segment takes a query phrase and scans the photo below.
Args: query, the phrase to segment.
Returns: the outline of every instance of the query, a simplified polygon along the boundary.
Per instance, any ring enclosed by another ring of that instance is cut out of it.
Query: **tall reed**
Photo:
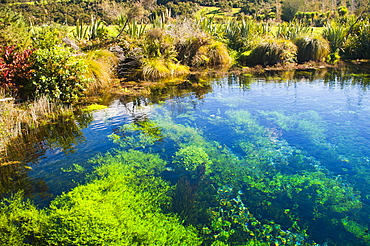
[[[7,156],[6,148],[8,144],[18,144],[20,143],[12,143],[13,139],[23,135],[29,134],[29,132],[38,127],[38,126],[54,116],[54,115],[69,111],[70,109],[57,103],[50,102],[46,97],[42,97],[37,100],[31,103],[27,104],[16,104],[12,101],[0,101],[0,163],[2,158]]]

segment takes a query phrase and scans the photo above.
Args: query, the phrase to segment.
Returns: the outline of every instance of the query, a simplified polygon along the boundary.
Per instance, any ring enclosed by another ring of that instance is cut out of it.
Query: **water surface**
[[[53,197],[76,186],[92,168],[92,164],[86,161],[96,155],[120,146],[108,137],[113,132],[122,138],[121,148],[135,148],[139,150],[159,153],[161,157],[168,160],[168,171],[162,175],[174,185],[187,176],[194,186],[212,185],[214,196],[225,202],[218,205],[210,204],[213,210],[217,207],[231,211],[246,207],[250,213],[264,223],[277,223],[285,230],[302,236],[302,240],[314,243],[333,245],[370,245],[369,227],[370,223],[370,94],[366,75],[357,76],[352,69],[336,71],[308,71],[296,72],[294,76],[281,77],[281,74],[259,77],[244,75],[232,75],[217,79],[206,85],[194,82],[163,88],[154,89],[151,98],[140,97],[134,100],[116,100],[106,109],[94,112],[88,126],[80,127],[77,139],[66,149],[45,138],[43,152],[28,164],[33,169],[27,171],[27,179],[35,184],[35,180],[42,182],[44,193],[51,196],[35,199],[43,206]],[[200,174],[199,167],[190,166],[179,169],[179,158],[182,150],[203,151],[210,157],[209,163],[201,163],[204,173]],[[159,129],[160,136],[146,146],[129,143],[127,136],[136,137],[141,128],[144,133],[148,129]],[[243,217],[229,213],[224,220],[233,220],[240,224]],[[258,230],[250,225],[234,226],[242,231]],[[191,218],[188,223],[201,223],[205,218]],[[74,172],[77,163],[81,172]],[[207,199],[198,193],[197,199]],[[230,240],[239,240],[235,235]],[[262,240],[270,240],[265,235]],[[202,183],[199,179],[209,180]],[[135,124],[140,127],[132,129]]]

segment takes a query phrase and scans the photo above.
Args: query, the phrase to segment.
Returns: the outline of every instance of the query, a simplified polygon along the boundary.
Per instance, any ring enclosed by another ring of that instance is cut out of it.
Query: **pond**
[[[82,124],[74,123],[79,127],[74,131],[68,145],[57,144],[62,140],[44,139],[30,157],[26,170],[17,178],[20,185],[30,187],[29,192],[35,194],[34,200],[41,206],[47,205],[51,198],[84,182],[85,175],[91,171],[94,164],[87,161],[97,154],[109,152],[112,148],[133,149],[148,153],[156,153],[167,162],[166,170],[162,173],[162,177],[178,187],[174,190],[172,210],[184,218],[185,223],[201,227],[206,242],[211,242],[213,238],[219,238],[232,245],[238,245],[246,239],[256,238],[261,241],[295,245],[370,245],[370,97],[369,86],[370,78],[366,73],[366,68],[348,67],[340,70],[316,70],[266,74],[258,77],[247,75],[230,75],[205,84],[190,80],[186,83],[163,87],[153,87],[151,96],[114,100],[107,109],[96,111]],[[183,192],[191,186],[191,192]]]

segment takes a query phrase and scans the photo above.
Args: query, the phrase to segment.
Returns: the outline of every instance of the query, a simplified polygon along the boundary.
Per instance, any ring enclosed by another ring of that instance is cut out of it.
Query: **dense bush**
[[[17,13],[6,7],[0,7],[0,46],[9,46],[16,45],[22,49],[26,49],[31,43],[31,29],[25,20],[25,19],[21,14]]]
[[[62,46],[61,40],[57,29],[51,28],[45,28],[36,35],[34,39],[34,47],[36,48],[31,57],[33,73],[27,89],[27,97],[32,99],[42,95],[47,95],[48,97],[66,102],[74,102],[81,96],[87,85],[88,81],[84,75],[86,72],[86,67],[82,59],[74,55],[70,49]]]
[[[345,58],[354,59],[369,59],[370,57],[370,22],[368,21],[363,21],[358,24],[351,30],[351,34],[348,39],[348,43],[346,44],[345,51],[345,55],[344,53]]]
[[[15,11],[22,13],[26,19],[32,20],[34,24],[38,25],[56,23],[70,25],[75,25],[78,19],[84,22],[89,22],[91,15],[95,15],[102,19],[106,22],[111,24],[111,20],[108,15],[108,14],[104,12],[100,5],[97,3],[81,1],[77,2],[73,1],[69,1],[61,2],[52,1],[47,4],[42,3],[30,4],[25,3],[21,4],[11,5],[10,8]]]
[[[6,46],[4,47],[0,47],[0,86],[6,94],[16,96],[19,91],[22,95],[22,90],[24,90],[28,83],[31,77],[31,64],[29,59],[33,51],[32,50],[16,51],[16,46]]]

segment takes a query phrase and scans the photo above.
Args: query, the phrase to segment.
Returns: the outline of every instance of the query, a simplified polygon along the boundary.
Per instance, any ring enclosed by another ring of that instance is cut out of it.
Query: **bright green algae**
[[[19,195],[1,204],[0,241],[2,245],[8,244],[13,245],[199,245],[200,241],[192,227],[186,227],[182,226],[176,216],[163,213],[161,207],[166,205],[170,201],[168,194],[170,187],[167,182],[156,176],[167,163],[155,155],[133,150],[129,151],[115,151],[111,154],[96,158],[94,162],[99,165],[89,178],[86,184],[78,186],[71,191],[56,198],[47,209],[37,210],[35,206],[27,202],[22,202]]]

